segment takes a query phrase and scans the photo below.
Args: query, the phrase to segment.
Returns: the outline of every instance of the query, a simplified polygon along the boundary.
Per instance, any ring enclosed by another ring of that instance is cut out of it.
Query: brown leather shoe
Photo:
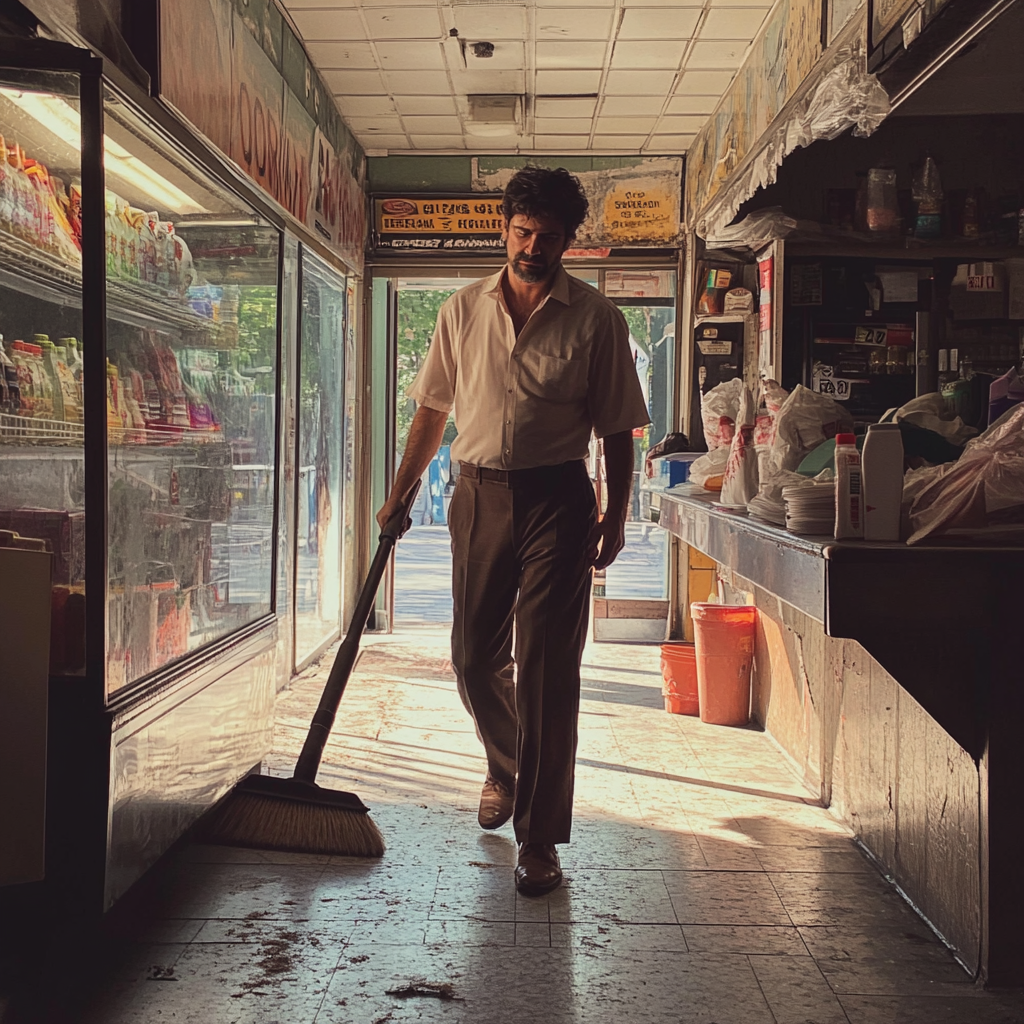
[[[515,877],[517,891],[526,896],[540,896],[552,891],[561,885],[563,878],[555,846],[546,844],[526,843],[520,845]]]
[[[514,794],[508,787],[496,780],[488,773],[482,790],[478,813],[478,821],[481,827],[486,830],[494,830],[505,824],[512,817],[514,805]]]

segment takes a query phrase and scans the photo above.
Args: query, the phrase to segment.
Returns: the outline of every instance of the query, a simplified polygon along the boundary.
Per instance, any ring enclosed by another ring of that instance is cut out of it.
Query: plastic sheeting
[[[891,107],[888,95],[876,76],[868,73],[862,43],[840,47],[834,65],[795,105],[787,117],[777,120],[767,131],[754,155],[737,173],[733,180],[697,221],[696,232],[711,243],[723,244],[720,238],[742,204],[760,188],[773,184],[784,158],[796,149],[818,140],[832,140],[851,128],[858,137],[869,137],[890,113]],[[741,237],[733,240],[733,244],[758,246],[779,236],[753,238],[753,242]],[[768,225],[752,222],[755,231]]]

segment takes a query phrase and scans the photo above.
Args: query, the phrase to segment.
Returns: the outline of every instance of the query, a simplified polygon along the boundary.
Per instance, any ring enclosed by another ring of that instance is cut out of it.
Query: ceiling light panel
[[[612,69],[677,69],[682,58],[686,43],[676,40],[616,41],[611,63]]]
[[[371,37],[376,40],[393,39],[439,39],[442,34],[442,27],[436,8],[368,8],[363,12]]]
[[[383,79],[378,71],[357,71],[325,69],[321,67],[320,71],[325,83],[334,94],[341,95],[366,95],[375,96],[386,95]]]
[[[360,40],[366,37],[362,22],[356,10],[323,10],[305,11],[299,10],[292,12],[294,20],[304,39],[308,42],[320,39],[343,40]]]
[[[536,15],[536,39],[559,39],[573,41],[581,39],[590,40],[607,40],[612,31],[613,11],[607,9],[591,8],[575,8],[571,9],[540,9]]]
[[[629,8],[624,11],[618,35],[618,39],[687,39],[693,36],[699,20],[700,10],[689,8],[670,9],[666,8]]]
[[[569,97],[547,96],[540,95],[536,98],[534,104],[534,112],[537,117],[581,117],[592,118],[596,110],[597,104],[597,97]]]
[[[454,115],[456,111],[455,101],[450,94],[445,96],[395,96],[394,101],[399,113],[404,116],[413,115]]]
[[[492,41],[501,40],[522,40],[527,34],[526,10],[524,6],[500,5],[460,5],[452,9],[454,25],[459,31],[460,36]]]
[[[384,71],[443,70],[445,66],[439,42],[420,42],[395,41],[376,43],[377,53]]]
[[[670,70],[641,71],[637,70],[613,70],[608,73],[605,89],[607,95],[648,95],[668,92],[675,78],[675,72]]]
[[[732,39],[751,38],[757,33],[767,14],[767,10],[762,8],[723,8],[709,11],[700,32],[700,39]]]
[[[562,71],[540,70],[536,74],[536,89],[539,94],[572,94],[596,93],[600,85],[601,71]]]
[[[310,55],[319,69],[376,69],[377,62],[370,44],[366,42],[311,42],[306,44]]]
[[[536,44],[536,68],[541,69],[559,70],[564,69],[599,69],[603,68],[607,45],[604,41],[588,41],[568,42],[548,40],[539,40]]]

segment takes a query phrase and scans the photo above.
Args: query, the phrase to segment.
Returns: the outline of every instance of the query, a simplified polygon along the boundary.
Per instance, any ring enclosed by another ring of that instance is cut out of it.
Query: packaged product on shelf
[[[139,249],[140,265],[140,279],[149,285],[156,285],[158,273],[157,260],[157,252],[158,244],[153,225],[152,214],[132,209],[133,219],[138,226],[140,241]]]
[[[117,368],[108,361],[106,369],[107,387],[107,424],[108,442],[113,443],[119,443],[123,440],[124,426],[119,407],[119,393]]]
[[[26,160],[26,173],[36,192],[39,212],[40,242],[43,247],[66,262],[80,263],[80,240],[76,239],[58,196],[58,192],[64,193],[63,183],[51,176],[46,166],[34,160]]]
[[[107,190],[104,197],[105,209],[106,270],[108,278],[119,278],[123,276],[120,257],[119,230],[117,222],[117,198],[115,194]]]
[[[137,400],[135,396],[131,371],[118,378],[120,379],[122,403],[121,414],[126,428],[125,443],[144,443],[146,439],[146,423]]]
[[[51,393],[53,412],[52,419],[59,421],[65,421],[63,395],[56,365],[56,356],[53,345],[47,335],[41,334],[36,334],[33,340],[35,345],[39,347],[41,352],[41,359]]]
[[[16,413],[21,416],[30,417],[35,416],[35,402],[36,398],[35,381],[31,368],[28,351],[23,341],[17,340],[11,344],[11,358],[15,366],[19,389],[19,406]]]
[[[27,344],[29,356],[29,363],[35,387],[36,400],[34,414],[36,418],[54,420],[54,389],[43,360],[42,348],[37,343]]]
[[[9,414],[17,414],[17,404],[12,409],[12,397],[10,387],[12,376],[16,381],[16,369],[4,350],[3,337],[0,334],[0,413]]]
[[[68,363],[68,356],[66,348],[62,346],[54,346],[56,372],[63,408],[63,417],[66,422],[79,424],[83,422],[81,400],[78,384]]]
[[[172,286],[180,297],[186,295],[188,289],[197,283],[198,277],[192,256],[188,246],[182,238],[174,232],[173,224],[167,223],[168,236],[173,246],[174,264],[172,271]]]
[[[197,315],[215,322],[220,320],[223,287],[207,284],[189,286],[186,295],[189,306]]]

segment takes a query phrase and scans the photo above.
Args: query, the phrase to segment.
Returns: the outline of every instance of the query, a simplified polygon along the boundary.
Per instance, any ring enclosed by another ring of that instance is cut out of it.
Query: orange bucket
[[[700,603],[692,603],[691,610],[695,636],[696,667],[701,721],[711,724],[741,726],[749,723],[750,703],[750,679],[753,657],[757,608],[751,605],[739,606]]]
[[[694,644],[678,642],[661,644],[661,667],[663,679],[662,693],[666,712],[696,716],[699,712],[698,690]]]

